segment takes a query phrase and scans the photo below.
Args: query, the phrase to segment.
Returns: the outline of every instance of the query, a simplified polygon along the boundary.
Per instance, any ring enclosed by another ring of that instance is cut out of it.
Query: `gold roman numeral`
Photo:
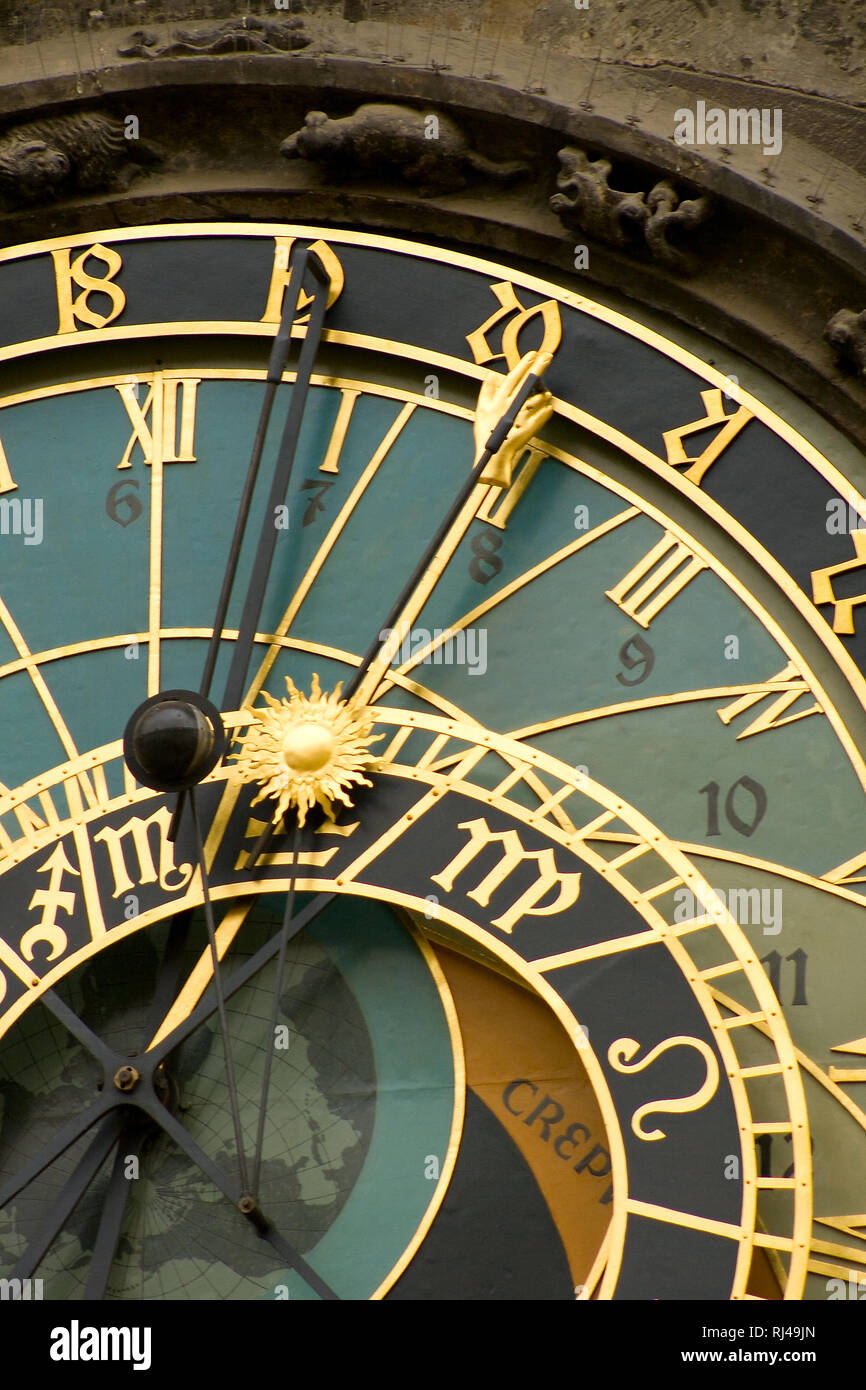
[[[341,392],[341,399],[335,422],[323,461],[318,471],[330,474],[339,474],[339,461],[358,397],[362,394],[360,389],[342,387]]]
[[[745,728],[737,736],[737,741],[791,723],[822,711],[818,702],[807,709],[781,717],[802,695],[811,693],[806,681],[799,676],[795,664],[791,661],[785,668],[770,679],[764,692],[746,694],[717,712],[718,716],[726,726],[740,715],[769,698],[775,696],[771,703]]]
[[[618,585],[606,592],[606,596],[644,628],[648,628],[653,620],[699,572],[708,567],[689,548],[667,532],[664,537],[633,567]]]
[[[152,465],[159,443],[159,460],[166,464],[195,462],[195,440],[197,389],[201,379],[158,372],[153,375],[143,402],[139,402],[140,385],[132,381],[122,383],[116,386],[133,427],[133,431],[118,467],[122,469],[131,467],[131,455],[137,443],[142,449],[145,464]]]
[[[485,522],[504,530],[510,516],[528,487],[544,459],[549,456],[546,450],[530,444],[516,463],[512,483],[505,491],[495,485],[491,486],[477,514],[477,520]]]

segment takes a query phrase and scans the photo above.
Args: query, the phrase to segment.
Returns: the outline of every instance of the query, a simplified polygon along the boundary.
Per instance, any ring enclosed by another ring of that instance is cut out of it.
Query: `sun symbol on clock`
[[[230,756],[237,760],[236,775],[244,782],[258,782],[261,789],[250,805],[272,797],[277,799],[276,820],[292,807],[297,808],[298,826],[303,826],[308,812],[317,804],[334,820],[334,800],[351,807],[350,788],[361,785],[373,785],[364,772],[378,765],[369,748],[385,735],[369,737],[376,716],[365,706],[355,707],[340,698],[341,681],[330,694],[322,694],[318,676],[314,673],[309,698],[295,687],[290,677],[285,677],[289,696],[278,701],[263,691],[267,709],[243,709],[251,724],[248,733],[238,740],[241,749]]]

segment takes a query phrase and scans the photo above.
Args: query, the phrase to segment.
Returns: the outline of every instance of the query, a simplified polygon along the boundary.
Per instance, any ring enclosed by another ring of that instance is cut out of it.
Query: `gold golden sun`
[[[263,690],[268,709],[244,708],[244,714],[249,716],[250,727],[246,735],[239,739],[240,750],[232,755],[237,761],[236,773],[243,782],[259,782],[261,789],[251,804],[273,797],[277,799],[276,820],[291,807],[297,808],[298,824],[303,827],[308,811],[318,804],[330,819],[334,819],[333,801],[352,806],[347,790],[356,785],[373,785],[363,772],[377,765],[368,748],[385,735],[369,738],[375,717],[367,707],[355,707],[340,698],[341,681],[331,694],[322,695],[318,676],[313,674],[310,697],[298,690],[287,676],[288,699],[276,700]]]

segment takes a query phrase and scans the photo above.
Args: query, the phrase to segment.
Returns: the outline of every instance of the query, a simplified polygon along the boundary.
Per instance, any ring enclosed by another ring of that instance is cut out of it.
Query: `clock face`
[[[88,235],[0,253],[4,315],[0,356],[0,875],[4,903],[0,947],[0,1247],[5,1277],[43,1277],[49,1298],[826,1298],[866,1264],[862,1186],[866,1021],[857,983],[864,944],[863,559],[855,491],[788,423],[673,342],[576,293],[466,256],[384,238],[306,228],[218,225]],[[139,783],[124,760],[123,732],[135,708],[164,690],[199,690],[265,386],[265,362],[304,246],[326,275],[305,280],[292,332],[311,354],[306,392],[294,353],[277,392],[210,687],[232,745],[172,824],[176,798]],[[516,450],[512,473],[467,489],[479,388],[544,351],[554,413]],[[302,411],[292,478],[275,500],[272,485],[289,408]],[[449,507],[453,515],[433,555],[424,553]]]

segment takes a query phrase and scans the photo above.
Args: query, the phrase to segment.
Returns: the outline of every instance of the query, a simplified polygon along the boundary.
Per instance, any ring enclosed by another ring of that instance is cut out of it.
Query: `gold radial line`
[[[739,1241],[747,1232],[740,1226],[645,1202],[629,1197],[626,1202],[629,1213],[696,1230],[703,1231]]]
[[[163,373],[155,372],[153,382],[151,488],[148,612],[148,697],[158,694],[160,687],[160,667],[161,663],[160,640],[162,597],[162,567],[164,507],[163,424],[164,389]]]
[[[866,896],[843,886],[783,864],[746,855],[740,852],[694,843],[675,841],[677,848],[690,858],[706,857],[745,866],[784,877],[866,908]],[[600,835],[596,838],[626,839],[625,836],[608,836]]]
[[[21,668],[26,669],[57,733],[68,759],[72,760],[79,756],[78,751],[57,705],[39,668],[38,661],[33,655],[4,601],[0,597],[0,620],[5,628],[21,658]]]
[[[402,835],[409,825],[420,819],[435,805],[440,793],[434,789],[422,797],[349,865],[342,871],[336,881],[339,886],[350,882]]]
[[[862,1129],[866,1130],[866,1115],[828,1075],[809,1055],[798,1048],[795,1043],[793,1050],[798,1065],[808,1072],[849,1114],[859,1124]],[[743,1006],[711,985],[711,991],[714,998],[726,1008],[740,1016],[748,1012]],[[765,1022],[755,1021],[750,1025],[772,1040],[772,1032]],[[749,1071],[749,1067],[740,1070],[746,1075]]]
[[[213,979],[213,960],[211,950],[208,946],[202,953],[159,1027],[148,1045],[147,1051],[152,1050],[167,1037],[189,1017]],[[254,898],[230,906],[215,932],[218,959],[222,960],[254,904]]]
[[[311,561],[306,573],[274,634],[275,638],[282,638],[287,634],[311,588],[359,501],[417,407],[413,402],[406,402],[359,478],[321,545]],[[264,658],[254,679],[242,701],[244,705],[251,705],[257,697],[280,651],[280,645],[274,641]]]
[[[106,935],[106,928],[98,886],[91,842],[85,827],[80,824],[75,826],[73,832],[79,863],[83,895],[92,938],[95,940]]]
[[[665,939],[658,931],[651,929],[630,935],[600,942],[584,947],[559,953],[543,958],[533,959],[530,963],[535,970],[544,973],[579,963],[661,942]]]
[[[752,694],[770,695],[788,690],[800,690],[803,682],[792,682],[769,686],[764,682],[722,687],[706,688],[660,695],[637,700],[617,702],[609,705],[569,714],[511,731],[508,736],[517,740],[531,738],[550,731],[621,714],[628,714],[667,706],[719,699],[726,700]]]
[[[639,507],[629,507],[523,573],[450,625],[442,635],[429,643],[409,660],[396,669],[396,674],[405,675],[446,642],[452,634],[464,629],[508,599],[513,594],[604,535],[609,533],[640,514]],[[379,694],[383,694],[393,683],[393,674],[381,684]]]
[[[136,642],[141,646],[146,644],[150,635],[146,632],[133,632],[77,642],[64,647],[49,649],[25,659],[18,659],[0,667],[0,678],[26,670],[34,663],[38,665],[90,652],[124,647]],[[342,649],[293,637],[276,638],[274,634],[256,632],[255,639],[256,644],[275,643],[283,650],[300,650],[327,657],[351,666],[360,664],[360,656]],[[407,677],[395,677],[395,684],[420,698],[448,717],[474,724],[464,710],[434,691]],[[212,629],[201,627],[162,628],[160,635],[162,640],[176,640],[192,638],[210,639]],[[224,640],[237,640],[238,632],[234,629],[223,629]]]
[[[588,1301],[602,1277],[609,1257],[612,1233],[612,1223],[610,1223],[596,1254],[595,1259],[587,1277],[581,1293],[577,1295],[578,1301]]]

